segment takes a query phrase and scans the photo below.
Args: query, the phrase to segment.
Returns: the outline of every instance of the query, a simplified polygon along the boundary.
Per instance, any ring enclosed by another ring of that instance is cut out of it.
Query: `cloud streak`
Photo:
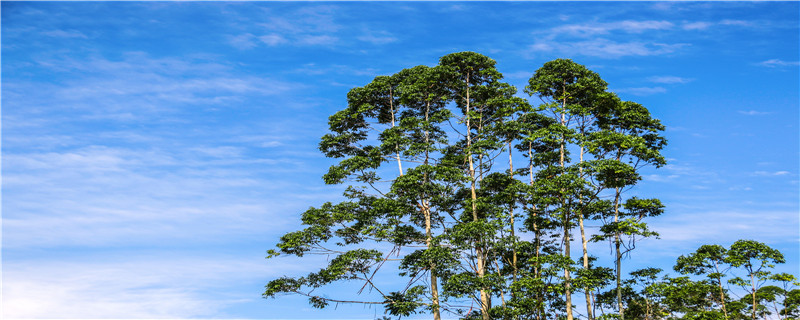
[[[264,276],[278,276],[297,268],[285,262],[275,261],[266,266],[261,259],[246,259],[223,256],[184,257],[178,258],[162,254],[137,254],[133,256],[112,256],[54,259],[32,263],[4,262],[4,305],[2,317],[7,318],[71,318],[75,319],[108,318],[128,318],[135,319],[158,318],[225,318],[224,309],[241,303],[259,299],[255,293],[238,291],[223,298],[210,299],[205,292],[242,284],[260,280]]]
[[[650,43],[637,41],[621,42],[603,38],[571,42],[565,41],[543,40],[538,40],[528,48],[534,52],[551,52],[563,54],[574,54],[605,58],[619,58],[631,56],[650,56],[668,54],[673,53],[684,47],[688,46],[688,44],[680,44]]]

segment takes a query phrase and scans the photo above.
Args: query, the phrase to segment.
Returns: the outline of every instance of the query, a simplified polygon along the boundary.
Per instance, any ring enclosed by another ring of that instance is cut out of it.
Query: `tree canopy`
[[[566,58],[548,62],[533,73],[524,92],[542,103],[534,106],[505,81],[491,58],[472,52],[444,55],[436,66],[416,66],[374,80],[347,93],[347,107],[329,117],[329,133],[321,138],[320,152],[339,161],[322,177],[327,184],[347,184],[343,202],[321,204],[302,213],[303,229],[285,234],[268,256],[319,254],[331,256],[320,270],[298,278],[284,277],[268,282],[264,297],[292,294],[307,296],[311,305],[322,309],[331,303],[362,303],[382,306],[387,315],[400,317],[427,312],[436,320],[444,313],[466,319],[753,319],[772,313],[784,318],[798,315],[796,280],[793,275],[769,273],[770,268],[784,261],[779,252],[753,240],[737,241],[729,249],[710,244],[678,259],[675,269],[682,277],[660,276],[662,269],[646,268],[622,275],[622,260],[641,238],[660,236],[648,226],[648,218],[663,214],[665,209],[660,200],[627,194],[641,179],[640,170],[645,166],[661,167],[667,163],[661,152],[667,141],[661,134],[665,128],[643,105],[618,98],[598,74]],[[361,298],[346,294],[334,297],[314,292],[319,288],[339,281],[355,281],[371,293]],[[606,240],[614,249],[613,265],[600,266],[587,244]],[[378,273],[400,276],[406,281],[389,285],[374,282]],[[736,301],[728,286],[742,286],[748,295]],[[746,272],[725,282],[723,278],[736,268]],[[586,223],[600,225],[599,232],[587,232]],[[573,254],[571,244],[580,242],[582,253]],[[578,310],[573,299],[581,296],[584,309]]]

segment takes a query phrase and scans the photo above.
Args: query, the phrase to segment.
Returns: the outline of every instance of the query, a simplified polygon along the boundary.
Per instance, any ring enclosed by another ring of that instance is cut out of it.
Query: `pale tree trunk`
[[[723,312],[726,320],[730,318],[729,317],[726,309],[725,296],[723,286],[722,287],[721,279],[717,279],[719,290],[720,288],[720,300]],[[715,268],[715,269],[719,274],[719,267],[717,262],[714,262]]]
[[[756,318],[757,301],[756,298],[756,290],[755,285],[753,272],[750,272],[751,281],[752,289],[752,300],[753,304],[752,311],[752,319],[755,320]]]
[[[477,211],[476,178],[473,159],[471,149],[468,153],[467,158],[469,165],[469,172],[471,180],[471,193],[473,220],[478,221],[479,219]],[[485,277],[485,259],[483,249],[477,242],[475,247],[476,253],[476,273],[481,280]],[[485,287],[480,288],[480,299],[482,318],[485,320],[490,320],[488,312],[491,304],[491,298]],[[466,111],[467,141],[467,148],[470,148],[472,144],[471,137],[470,108],[469,73],[467,74]]]
[[[515,234],[515,226],[514,207],[512,202],[509,209],[512,243],[512,256],[513,276],[513,280],[516,282],[518,276],[517,259],[516,241]],[[508,144],[509,152],[509,174],[513,180],[513,167],[512,154],[511,143],[509,140]]]
[[[431,265],[429,270],[430,274],[430,286],[432,302],[433,306],[432,308],[433,312],[434,320],[440,320],[441,318],[440,314],[439,299],[438,287],[437,278],[435,274],[435,265]],[[425,219],[426,227],[425,225],[426,235],[426,245],[429,250],[433,248],[432,237],[431,224],[432,226],[430,206],[428,202],[423,202],[424,209],[425,213]]]
[[[581,204],[581,208],[579,212],[579,225],[580,229],[582,246],[583,254],[583,268],[588,270],[588,250],[587,246],[588,242],[585,233],[583,208],[582,203],[582,199],[580,199]],[[585,290],[585,295],[587,312],[587,316],[588,320],[592,320],[594,319],[592,311],[592,303],[590,289],[589,291],[588,286]],[[584,147],[585,146],[581,145],[580,150],[580,163],[584,162]],[[582,178],[582,168],[580,168],[581,176]]]
[[[395,112],[393,104],[393,95],[391,87],[389,89],[389,99],[391,118],[391,127],[394,128],[395,126]],[[401,161],[399,150],[399,148],[396,144],[395,148],[396,154],[396,158],[400,175],[401,176],[403,175],[403,171]]]
[[[433,307],[432,308],[434,320],[441,320],[440,312],[438,286],[438,282],[435,273],[435,265],[430,265],[430,286],[432,303]],[[428,250],[433,249],[432,236],[432,219],[429,201],[423,200],[422,203],[425,217],[426,245]],[[429,143],[429,133],[426,128],[425,133],[425,139],[426,147],[424,164],[428,166],[429,160],[429,153],[427,146]],[[426,126],[429,119],[430,102],[427,102],[425,116]],[[428,183],[428,176],[426,172],[424,175],[424,181]],[[422,198],[427,199],[426,195]]]
[[[539,268],[540,264],[539,260],[540,244],[540,239],[541,235],[537,224],[534,219],[533,227],[534,229],[534,237],[535,245],[534,243],[536,262],[534,266],[534,277],[537,278],[539,277]],[[533,166],[532,149],[532,142],[529,141],[528,143],[529,151],[528,149],[529,163],[529,171],[530,185],[533,186],[534,184]],[[542,303],[543,297],[543,293],[541,290],[536,292],[536,299],[537,303]],[[542,310],[537,307],[535,315],[537,320],[541,320],[541,316]],[[534,218],[535,220],[538,214],[536,210],[536,204],[532,204],[533,210]]]
[[[566,312],[567,320],[574,320],[573,315],[571,295],[572,294],[571,287],[571,277],[568,266],[564,268],[565,288]],[[568,258],[570,258],[570,244],[571,242],[569,222],[569,214],[564,212],[564,233],[563,237],[564,243],[564,255]],[[562,133],[562,137],[560,145],[560,165],[563,169],[565,166],[565,150],[566,138]],[[566,127],[566,97],[562,103],[561,124]],[[562,199],[562,209],[565,204],[563,197]]]

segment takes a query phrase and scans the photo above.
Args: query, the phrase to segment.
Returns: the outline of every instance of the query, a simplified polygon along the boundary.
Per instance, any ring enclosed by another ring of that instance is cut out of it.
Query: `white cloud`
[[[389,33],[384,31],[379,32],[371,31],[367,31],[362,35],[357,38],[358,40],[371,43],[377,45],[385,44],[389,43],[396,42],[398,39]]]
[[[338,38],[333,36],[327,35],[311,35],[307,36],[304,36],[298,39],[298,44],[311,45],[332,45],[338,42]]]
[[[628,88],[616,89],[613,91],[623,93],[628,93],[639,96],[646,96],[650,95],[664,93],[668,91],[662,87],[636,87],[634,88]]]
[[[683,30],[705,30],[712,26],[714,24],[707,22],[687,22],[682,25]]]
[[[285,38],[278,34],[267,34],[269,35],[265,35],[258,37],[260,41],[268,45],[273,46],[287,42]]]
[[[190,104],[193,108],[204,107],[235,106],[247,97],[284,94],[305,86],[263,77],[244,75],[237,72],[234,67],[215,62],[214,57],[196,57],[154,58],[147,54],[136,52],[128,52],[120,59],[114,60],[98,57],[84,59],[68,58],[40,58],[37,63],[51,72],[69,74],[69,81],[49,84],[18,82],[4,83],[4,103],[31,106],[17,112],[41,115],[45,112],[62,115],[66,110],[70,110],[70,117],[99,120],[131,121],[176,111]],[[24,92],[37,92],[34,98]],[[38,116],[25,121],[34,121]],[[162,121],[163,117],[154,120]]]
[[[292,12],[282,12],[279,16],[266,10],[268,16],[265,23],[258,24],[263,29],[259,32],[253,31],[253,33],[262,34],[257,38],[263,43],[270,46],[275,46],[283,44],[318,45],[331,45],[338,42],[338,38],[335,34],[345,27],[335,22],[335,14],[337,11],[337,6],[320,5],[318,6],[305,6]]]
[[[255,40],[256,37],[250,33],[247,33],[231,37],[229,41],[230,44],[235,47],[242,50],[251,49],[257,46],[257,42]]]
[[[679,176],[680,175],[673,174],[669,175],[651,174],[652,175],[647,175],[643,176],[644,181],[660,182],[664,182],[675,181]]]
[[[760,241],[785,241],[792,238],[796,238],[798,223],[798,216],[796,212],[780,211],[758,212],[717,211],[719,212],[698,212],[689,214],[671,215],[665,215],[652,224],[659,233],[664,241],[675,242],[689,242],[697,240],[705,240],[720,243],[728,243],[740,239],[760,239]],[[712,221],[715,223],[697,223],[697,221]]]
[[[741,26],[751,26],[755,25],[751,22],[742,20],[735,20],[727,19],[720,21],[721,26],[722,25]]]
[[[745,111],[741,110],[738,110],[740,111],[736,111],[740,114],[752,116],[765,115],[771,114],[773,112],[767,112],[752,110]]]
[[[553,28],[550,32],[559,33],[563,33],[575,36],[586,37],[602,34],[606,34],[613,31],[620,31],[628,33],[641,33],[652,30],[665,30],[674,27],[673,23],[666,21],[654,21],[656,20],[640,21],[627,20],[607,23],[598,23],[578,24],[566,25]]]
[[[14,169],[4,170],[4,192],[15,196],[4,199],[4,248],[56,247],[65,246],[102,247],[121,245],[152,245],[168,242],[216,242],[251,237],[286,223],[289,218],[278,215],[278,210],[302,211],[290,202],[277,200],[293,197],[282,193],[288,185],[253,177],[250,166],[267,166],[276,172],[290,172],[297,169],[295,160],[246,158],[240,148],[221,146],[181,147],[180,151],[140,150],[94,146],[67,151],[20,154],[4,154],[4,162]],[[301,188],[299,182],[291,188]]]
[[[673,84],[681,84],[688,83],[694,80],[694,79],[678,77],[676,76],[655,76],[647,78],[647,80],[654,83]]]
[[[617,42],[607,39],[600,38],[589,40],[572,42],[566,41],[559,41],[543,39],[537,40],[534,44],[529,47],[531,51],[554,52],[565,54],[592,56],[606,58],[617,58],[629,56],[649,56],[673,53],[683,47],[688,46],[688,44],[678,44],[648,43],[635,41],[627,42]]]
[[[779,176],[790,175],[791,173],[792,172],[786,171],[776,171],[772,172],[764,171],[756,171],[752,173],[755,176]]]
[[[63,318],[80,319],[103,318],[109,319],[184,318],[216,318],[225,317],[222,310],[240,303],[259,299],[257,292],[230,292],[223,298],[205,293],[238,284],[263,281],[265,277],[277,277],[298,267],[274,259],[268,264],[260,257],[207,256],[203,257],[176,257],[164,254],[134,255],[117,253],[94,257],[24,261],[5,259],[3,266],[3,318]]]
[[[757,65],[773,68],[787,67],[800,66],[800,62],[796,61],[785,61],[778,59],[772,59],[757,63]]]
[[[45,31],[41,33],[43,34],[50,37],[61,38],[77,38],[88,39],[88,36],[87,36],[81,32],[76,30],[51,30],[49,31]]]

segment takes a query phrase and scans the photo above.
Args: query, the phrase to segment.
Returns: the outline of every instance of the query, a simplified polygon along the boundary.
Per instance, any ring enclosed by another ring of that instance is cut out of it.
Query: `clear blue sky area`
[[[414,65],[436,65],[440,56],[459,51],[476,51],[496,60],[507,81],[521,89],[535,70],[550,59],[569,58],[599,73],[623,99],[641,103],[666,125],[668,166],[646,171],[636,193],[663,200],[667,213],[649,222],[662,238],[640,242],[625,266],[629,270],[649,264],[669,270],[677,257],[710,242],[727,246],[737,239],[756,239],[784,252],[788,261],[777,270],[798,274],[799,251],[798,192],[800,9],[797,2],[283,2],[2,2],[2,298],[4,318],[147,318],[372,319],[383,311],[360,306],[314,310],[301,297],[260,298],[267,280],[316,270],[324,257],[263,259],[283,233],[299,228],[299,214],[307,208],[340,198],[342,187],[324,185],[320,177],[335,160],[323,158],[316,146],[327,129],[327,116],[345,107],[348,90]],[[606,244],[599,244],[596,254],[611,256]],[[352,290],[346,284],[326,292]]]

